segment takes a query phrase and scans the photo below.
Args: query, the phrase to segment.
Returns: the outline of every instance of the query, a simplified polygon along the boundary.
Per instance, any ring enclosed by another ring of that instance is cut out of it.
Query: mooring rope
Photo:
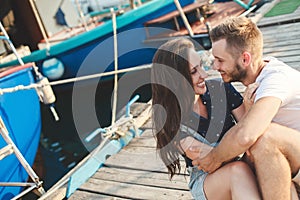
[[[118,74],[135,71],[140,70],[147,69],[151,68],[152,65],[150,64],[146,64],[148,65],[143,65],[135,67],[113,71],[108,72],[100,73],[89,75],[61,80],[49,82],[50,83],[44,84],[33,83],[31,84],[26,86],[22,85],[14,86],[16,87],[6,88],[0,88],[0,95],[2,95],[5,93],[10,93],[22,90],[26,90],[35,89],[41,88],[47,86],[51,86],[60,85],[68,83],[77,82],[92,79],[98,78],[111,75]]]

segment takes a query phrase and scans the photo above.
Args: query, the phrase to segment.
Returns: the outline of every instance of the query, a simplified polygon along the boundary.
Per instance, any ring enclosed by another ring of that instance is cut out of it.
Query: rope
[[[25,86],[23,85],[19,85],[14,87],[8,88],[1,88],[0,91],[0,95],[2,95],[5,93],[10,93],[23,90],[37,89],[40,88],[47,86],[51,86],[58,85],[75,82],[81,81],[98,78],[106,76],[128,72],[139,70],[147,69],[151,68],[151,64],[147,64],[149,65],[144,65],[136,67],[132,67],[127,69],[118,70],[114,71],[101,73],[90,75],[79,77],[67,79],[56,81],[51,82],[48,84],[41,84],[33,83],[29,85]]]
[[[112,15],[113,32],[114,46],[114,70],[117,71],[118,69],[118,53],[117,36],[117,30],[116,15],[113,8],[111,8],[110,11]],[[118,81],[118,77],[116,73],[114,76],[114,92],[113,105],[112,116],[112,121],[111,119],[112,126],[115,122],[116,115],[117,99]]]

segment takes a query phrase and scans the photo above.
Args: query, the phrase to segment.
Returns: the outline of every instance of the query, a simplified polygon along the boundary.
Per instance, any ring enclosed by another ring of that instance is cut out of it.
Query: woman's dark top
[[[220,80],[222,79],[214,79],[206,81],[207,91],[206,93],[200,96],[203,103],[206,106],[208,114],[208,118],[204,118],[196,113],[195,112],[191,113],[190,117],[184,124],[191,128],[197,131],[203,137],[212,143],[219,142],[227,131],[236,124],[232,111],[238,107],[243,103],[243,98],[230,83],[225,83]],[[187,166],[192,166],[192,162],[188,157],[184,156]]]

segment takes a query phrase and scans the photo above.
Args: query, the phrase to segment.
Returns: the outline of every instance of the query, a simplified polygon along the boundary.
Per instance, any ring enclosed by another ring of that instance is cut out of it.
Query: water
[[[83,144],[82,139],[98,127],[91,123],[90,124],[89,113],[85,113],[86,103],[79,106],[81,110],[79,113],[83,119],[83,126],[78,130],[75,125],[73,114],[72,105],[73,101],[72,96],[72,84],[57,86],[53,87],[57,100],[55,104],[56,109],[60,118],[58,122],[55,121],[47,105],[41,105],[42,115],[42,135],[39,152],[42,161],[40,161],[38,167],[42,174],[39,174],[40,178],[44,181],[43,187],[47,190],[80,161],[86,155],[100,143],[100,136],[96,137],[95,140],[87,144]],[[98,83],[96,93],[92,96],[90,95],[92,89],[91,85],[96,83],[91,81],[80,84],[79,93],[83,102],[95,102],[94,107],[97,117],[98,122],[102,128],[111,125],[111,118],[112,114],[111,109],[111,98],[113,91],[113,81],[107,81]],[[149,83],[149,76],[150,69],[126,74],[126,81],[119,80],[118,105],[118,111],[120,111],[126,104],[124,96],[130,96],[132,97],[139,93],[140,96],[139,102],[146,102],[150,100],[151,96],[151,89],[150,84],[142,85],[143,82]],[[141,85],[135,90],[131,91],[137,84]],[[126,94],[128,92],[132,95]]]

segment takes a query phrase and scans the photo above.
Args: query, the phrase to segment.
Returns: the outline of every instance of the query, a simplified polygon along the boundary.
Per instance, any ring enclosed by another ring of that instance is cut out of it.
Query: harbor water
[[[99,144],[101,140],[100,134],[87,144],[82,140],[94,130],[98,128],[95,124],[91,124],[89,118],[89,113],[84,113],[86,107],[94,107],[98,122],[101,128],[107,127],[111,124],[112,114],[112,98],[114,86],[114,80],[108,80],[103,81],[95,80],[89,80],[81,83],[75,88],[82,98],[82,100],[75,99],[74,94],[74,86],[71,90],[69,85],[64,85],[54,86],[53,89],[57,99],[55,103],[55,107],[60,118],[60,121],[55,121],[47,105],[41,105],[42,119],[42,131],[39,149],[35,164],[35,169],[40,177],[44,182],[43,186],[47,190]],[[147,69],[136,72],[126,73],[126,81],[122,81],[123,76],[119,78],[118,85],[117,113],[124,109],[128,99],[133,97],[138,94],[140,97],[138,102],[146,102],[150,100],[151,96],[150,75],[150,70]],[[82,110],[82,112],[75,111],[76,114],[83,115],[80,128],[76,127],[76,117],[74,113],[74,109]],[[80,108],[73,108],[74,101],[82,101],[83,103],[79,105]],[[97,84],[96,92],[93,92],[93,84]],[[87,105],[87,101],[95,105]],[[90,113],[92,116],[94,113]]]

